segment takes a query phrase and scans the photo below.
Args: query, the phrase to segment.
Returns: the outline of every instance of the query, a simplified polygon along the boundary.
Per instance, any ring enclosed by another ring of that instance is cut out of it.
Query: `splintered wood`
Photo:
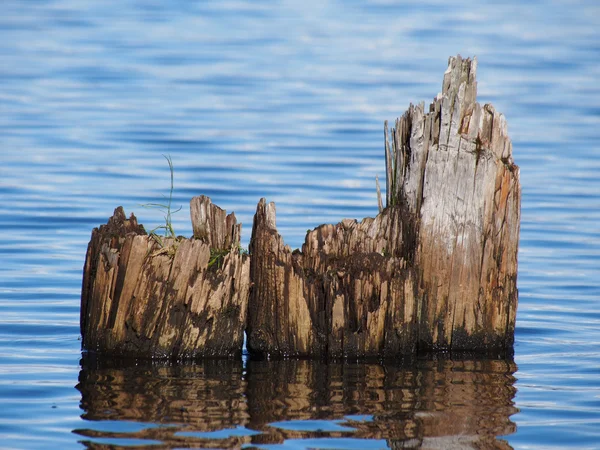
[[[490,106],[477,104],[476,59],[450,58],[444,78],[442,92],[425,113],[424,105],[410,106],[406,114],[399,119],[391,135],[396,154],[390,159],[404,163],[394,167],[393,177],[398,181],[393,202],[406,205],[409,214],[415,217],[418,237],[414,266],[418,272],[420,296],[418,324],[419,348],[480,349],[512,346],[517,306],[517,255],[519,234],[521,192],[518,167],[514,163],[505,117]]]
[[[301,252],[293,252],[285,245],[275,226],[275,205],[262,199],[256,212],[250,249],[251,257],[251,275],[254,285],[250,299],[248,322],[248,347],[251,352],[266,353],[277,356],[351,357],[380,355],[389,356],[414,352],[415,337],[407,326],[414,321],[415,305],[414,272],[412,268],[407,268],[401,243],[402,225],[398,209],[387,209],[375,219],[367,218],[361,222],[346,220],[337,225],[323,225],[308,233]]]
[[[169,358],[190,358],[208,356],[239,356],[243,344],[249,286],[249,257],[240,254],[238,246],[240,229],[233,215],[228,216],[205,196],[192,199],[192,211],[204,211],[204,214],[191,215],[195,230],[204,230],[197,238],[187,239],[155,238],[146,234],[133,215],[127,220],[122,207],[117,208],[107,224],[93,231],[85,262],[81,306],[81,330],[84,349],[122,356]],[[221,260],[211,265],[211,248],[209,242],[230,247],[217,247],[222,253]]]
[[[410,107],[391,127],[384,123],[385,197],[376,181],[379,215],[359,221],[347,219],[336,225],[322,225],[308,232],[301,250],[291,251],[277,231],[275,205],[261,198],[254,218],[249,257],[240,253],[241,224],[202,195],[191,200],[193,239],[167,239],[148,236],[133,215],[128,220],[120,207],[106,225],[94,230],[87,252],[82,289],[81,322],[84,349],[119,355],[167,357],[173,358],[240,355],[246,330],[248,351],[255,355],[337,358],[376,357],[395,358],[431,350],[496,352],[512,350],[517,306],[517,254],[519,237],[521,189],[505,118],[490,105],[477,104],[476,60],[450,57],[441,92],[426,109],[424,103]]]
[[[308,233],[301,252],[291,252],[275,229],[275,206],[262,200],[258,205],[251,242],[253,290],[249,304],[248,345],[250,351],[279,355],[305,355],[338,357],[391,356],[430,350],[476,351],[505,350],[512,348],[517,304],[517,256],[520,220],[520,197],[519,168],[514,164],[505,119],[490,105],[481,106],[476,100],[476,60],[459,58],[450,58],[441,93],[426,111],[423,103],[410,107],[390,131],[385,123],[386,207],[375,219],[367,218],[360,222],[346,220],[337,225],[323,225]]]

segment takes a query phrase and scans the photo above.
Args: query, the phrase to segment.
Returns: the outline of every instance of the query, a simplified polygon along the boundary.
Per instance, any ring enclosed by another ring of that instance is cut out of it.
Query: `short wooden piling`
[[[148,236],[133,215],[127,219],[122,208],[117,208],[107,224],[93,231],[85,262],[82,292],[81,315],[81,330],[84,348],[90,351],[125,356],[165,358],[227,357],[241,354],[244,336],[249,288],[249,257],[240,254],[239,243],[241,225],[236,223],[234,214],[227,216],[225,211],[212,204],[209,198],[203,196],[192,199],[191,205],[193,228],[197,234],[189,240]]]

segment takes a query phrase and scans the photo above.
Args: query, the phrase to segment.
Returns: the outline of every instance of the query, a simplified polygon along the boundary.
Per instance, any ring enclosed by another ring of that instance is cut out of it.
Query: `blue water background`
[[[515,448],[600,448],[600,70],[600,6],[595,0],[482,2],[292,1],[145,2],[135,1],[1,1],[0,10],[0,372],[0,435],[5,448],[82,448],[76,429],[96,427],[82,416],[81,393],[76,387],[80,371],[79,308],[82,268],[91,229],[105,222],[119,204],[149,229],[161,224],[160,214],[139,205],[160,200],[169,190],[169,171],[162,154],[171,155],[175,168],[174,203],[184,208],[172,217],[177,234],[191,235],[188,202],[193,195],[205,194],[243,222],[243,243],[247,245],[256,204],[261,196],[277,203],[277,226],[289,245],[299,247],[307,230],[319,224],[376,215],[375,175],[384,176],[383,122],[400,116],[411,102],[430,101],[439,91],[449,55],[478,56],[478,101],[492,104],[506,116],[523,187],[518,281],[520,294],[516,334],[514,399],[516,432],[502,438]],[[290,448],[322,445],[316,439],[285,441]],[[334,445],[372,448],[351,436]],[[105,422],[112,431],[129,430],[130,421]],[[329,427],[348,426],[331,420]]]

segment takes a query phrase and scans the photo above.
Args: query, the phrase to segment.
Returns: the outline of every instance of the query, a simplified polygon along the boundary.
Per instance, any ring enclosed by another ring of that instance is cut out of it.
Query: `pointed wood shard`
[[[241,229],[241,224],[238,224],[234,213],[227,215],[226,211],[215,205],[211,201],[209,197],[202,195],[193,198],[190,203],[190,212],[194,238],[200,239],[214,249],[229,249],[233,245],[238,245],[240,241]]]
[[[378,178],[378,176],[376,176],[376,189],[377,193],[378,209],[380,213],[383,211],[383,206],[381,193],[380,186]]]
[[[385,152],[386,174],[386,207],[391,205],[391,188],[393,185],[393,173],[392,156],[390,152],[389,138],[388,127],[388,123],[386,120],[384,123],[384,138]]]

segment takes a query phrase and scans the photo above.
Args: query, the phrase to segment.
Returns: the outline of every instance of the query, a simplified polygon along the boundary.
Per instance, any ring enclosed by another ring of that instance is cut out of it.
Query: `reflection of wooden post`
[[[73,432],[83,436],[96,438],[149,439],[148,446],[159,440],[163,445],[158,448],[210,448],[209,443],[219,443],[218,448],[240,448],[251,439],[247,436],[233,436],[227,439],[210,440],[201,436],[185,436],[186,432],[205,432],[226,430],[245,425],[250,419],[245,399],[246,383],[243,376],[242,359],[206,359],[190,364],[172,364],[139,360],[134,364],[127,360],[110,358],[91,358],[85,354],[77,388],[81,394],[82,421]],[[116,426],[98,427],[93,422],[107,420],[140,422],[144,424],[161,424],[170,426],[141,426],[133,429]],[[89,448],[107,448],[100,445]]]
[[[338,425],[353,427],[356,431],[349,436],[358,439],[386,439],[391,448],[417,448],[419,443],[428,448],[451,448],[453,443],[469,448],[503,448],[502,442],[495,437],[513,433],[516,427],[509,417],[518,411],[513,404],[515,392],[513,372],[517,369],[514,363],[500,360],[438,361],[421,359],[406,367],[365,363],[353,364],[295,359],[291,360],[249,361],[247,367],[247,398],[250,415],[248,427],[262,431],[263,435],[255,437],[254,443],[271,443],[282,442],[286,439],[314,437],[319,434],[314,430],[299,431],[272,427],[273,422],[290,422],[302,420],[322,420],[341,419],[349,415],[372,416],[371,420],[349,420]],[[337,436],[335,431],[326,433],[327,437]]]
[[[242,349],[249,287],[249,259],[240,253],[238,248],[240,229],[233,214],[228,216],[205,196],[192,199],[192,218],[194,230],[200,230],[197,239],[154,238],[147,235],[134,216],[127,220],[122,208],[117,208],[107,224],[93,231],[86,258],[82,290],[81,329],[84,349],[97,352],[140,357],[167,357],[174,358],[239,355]],[[211,249],[221,250],[220,256],[211,261]]]
[[[139,361],[134,365],[115,358],[91,358],[85,355],[77,387],[81,394],[81,407],[86,421],[126,420],[144,423],[159,423],[169,426],[151,427],[126,434],[120,426],[111,433],[110,428],[101,431],[89,422],[74,432],[84,436],[150,439],[160,440],[167,448],[239,448],[241,444],[282,443],[285,439],[320,437],[349,437],[359,439],[383,439],[393,448],[452,448],[504,448],[496,436],[513,433],[516,427],[509,417],[517,411],[513,404],[516,365],[507,361],[436,361],[421,359],[407,367],[364,363],[354,364],[305,360],[248,361],[244,370],[241,360],[204,360],[191,365],[168,365]],[[366,416],[337,425],[351,427],[354,431],[317,431],[309,425],[307,430],[277,428],[273,423],[303,420],[339,421],[350,415]],[[223,438],[227,430],[240,426],[259,431],[260,435]],[[194,436],[192,432],[224,430],[215,436]]]
[[[389,133],[385,124],[386,194],[387,208],[374,219],[368,218],[360,222],[345,220],[336,225],[323,225],[308,233],[301,252],[293,252],[285,245],[275,226],[275,205],[262,199],[257,208],[251,241],[253,290],[249,304],[248,344],[250,352],[276,355],[349,356],[395,356],[420,350],[503,350],[512,348],[517,302],[517,256],[520,216],[519,168],[514,164],[504,117],[491,106],[476,103],[476,61],[450,58],[441,93],[425,112],[424,104],[410,107]]]

